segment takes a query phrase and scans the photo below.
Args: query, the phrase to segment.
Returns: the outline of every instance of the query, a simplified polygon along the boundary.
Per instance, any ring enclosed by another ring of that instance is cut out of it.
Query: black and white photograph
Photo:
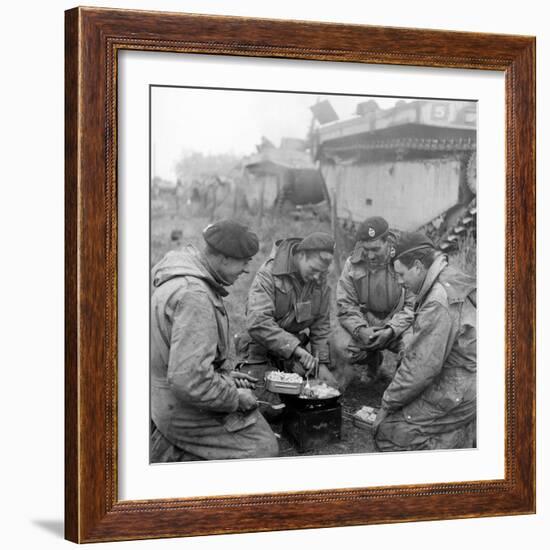
[[[452,98],[423,98],[240,89],[150,85],[150,463],[464,449],[477,448],[477,276],[477,102]]]

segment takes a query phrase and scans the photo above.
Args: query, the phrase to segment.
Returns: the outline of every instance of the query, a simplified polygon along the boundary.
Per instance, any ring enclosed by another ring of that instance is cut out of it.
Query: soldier
[[[265,373],[271,370],[282,370],[304,375],[312,370],[319,361],[319,378],[336,387],[336,382],[328,369],[329,359],[328,341],[330,333],[330,289],[327,284],[326,277],[333,258],[334,242],[330,235],[318,232],[303,238],[290,238],[277,242],[271,255],[259,269],[249,290],[246,321],[247,332],[239,338],[238,347],[245,364],[240,369],[263,381]],[[262,399],[277,401],[267,392],[263,393],[259,384],[258,392]]]
[[[341,388],[345,389],[355,376],[354,365],[367,366],[366,375],[371,381],[375,379],[383,359],[382,349],[400,350],[402,346],[401,337],[412,321],[413,296],[401,287],[391,264],[393,249],[396,237],[390,230],[387,221],[381,217],[372,217],[365,220],[358,228],[355,249],[345,264],[337,285],[336,298],[336,307],[338,322],[330,341],[333,371]]]
[[[474,446],[476,410],[476,286],[475,279],[448,265],[446,258],[435,250],[432,242],[422,233],[404,234],[396,246],[394,265],[401,283],[416,295],[415,318],[412,329],[413,336],[409,342],[393,379],[383,395],[381,408],[374,424],[376,445],[380,451],[468,448]]]
[[[210,459],[267,457],[278,455],[278,445],[272,430],[258,410],[256,398],[250,388],[254,380],[233,370],[228,358],[229,346],[229,325],[223,299],[228,294],[227,290],[246,269],[250,260],[258,251],[258,237],[245,227],[233,221],[228,220],[209,225],[203,232],[204,246],[200,252],[192,246],[169,252],[153,269],[153,292],[151,314],[151,414],[154,427],[151,439],[151,462],[181,461],[195,458]]]

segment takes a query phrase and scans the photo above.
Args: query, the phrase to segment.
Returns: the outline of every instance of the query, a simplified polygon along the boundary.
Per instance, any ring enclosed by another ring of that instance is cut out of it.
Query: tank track
[[[464,242],[469,238],[476,238],[477,228],[477,208],[476,199],[474,199],[457,214],[451,224],[450,224],[442,230],[442,226],[446,223],[444,216],[440,216],[419,229],[427,234],[442,251],[450,253],[459,249]]]
[[[476,150],[476,139],[466,137],[454,138],[428,138],[406,137],[400,137],[398,138],[390,138],[374,139],[362,144],[356,146],[357,150],[364,151],[382,150],[395,151],[408,150],[427,151],[450,152],[464,152]],[[336,153],[347,150],[346,146],[339,147],[334,146],[329,149],[331,153]]]
[[[477,181],[477,159],[475,151],[468,156],[465,174],[466,180],[465,182],[469,189],[474,194],[474,198],[467,204],[463,206],[457,205],[457,207],[443,214],[419,229],[428,234],[440,249],[445,252],[450,253],[461,248],[468,238],[476,239],[477,233],[477,205],[475,196]]]

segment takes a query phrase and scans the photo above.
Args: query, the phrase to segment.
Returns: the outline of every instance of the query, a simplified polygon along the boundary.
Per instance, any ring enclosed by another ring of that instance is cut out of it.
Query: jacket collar
[[[302,239],[300,238],[290,238],[285,240],[277,241],[275,244],[271,256],[273,260],[272,271],[273,275],[285,275],[297,273],[297,269],[293,257],[293,251],[295,247]]]
[[[447,258],[442,254],[436,258],[428,270],[426,276],[418,294],[416,302],[418,305],[422,303],[433,286],[438,277],[441,273],[447,266]]]
[[[216,293],[223,297],[227,296],[228,292],[225,287],[229,285],[214,269],[210,264],[204,254],[200,253],[198,255],[198,259],[204,267],[209,276],[206,280]]]
[[[203,254],[192,245],[188,245],[176,250],[169,251],[152,269],[152,282],[154,287],[158,287],[170,280],[179,277],[192,277],[203,280],[216,294],[223,296],[228,294],[224,286],[228,286],[211,266]]]

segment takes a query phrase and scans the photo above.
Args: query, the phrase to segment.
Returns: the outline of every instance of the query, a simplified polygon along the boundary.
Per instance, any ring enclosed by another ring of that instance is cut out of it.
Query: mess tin
[[[265,381],[265,388],[269,391],[274,393],[291,395],[295,395],[297,396],[301,393],[304,386],[304,380],[293,382],[280,380],[276,380],[270,379],[266,374]]]

